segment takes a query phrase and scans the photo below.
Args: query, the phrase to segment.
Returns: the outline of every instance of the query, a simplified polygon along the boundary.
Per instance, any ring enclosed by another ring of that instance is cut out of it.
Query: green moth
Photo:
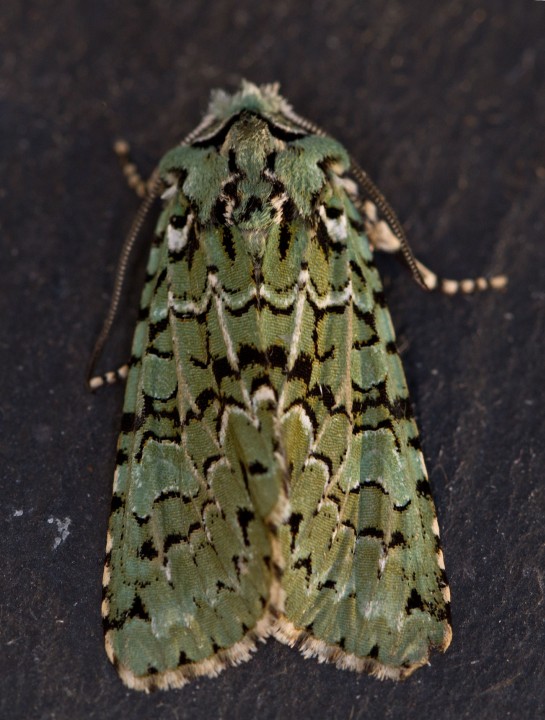
[[[184,686],[191,678],[217,675],[223,668],[248,660],[258,641],[271,635],[310,656],[382,678],[402,679],[427,662],[430,648],[445,650],[450,643],[449,596],[434,507],[402,367],[373,254],[375,248],[400,254],[422,286],[451,292],[503,285],[503,278],[443,282],[413,257],[396,216],[378,190],[337,141],[295,113],[273,84],[259,87],[244,81],[236,94],[214,93],[206,117],[195,131],[162,158],[131,235],[136,235],[153,199],[162,191],[163,207],[153,240],[128,372],[107,545],[103,608],[107,653],[126,685],[141,690]],[[91,381],[92,388],[114,377],[109,374]]]

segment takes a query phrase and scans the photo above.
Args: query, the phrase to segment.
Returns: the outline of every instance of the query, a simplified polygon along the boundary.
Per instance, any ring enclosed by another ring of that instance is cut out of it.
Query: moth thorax
[[[244,112],[232,126],[227,134],[221,150],[221,155],[228,156],[233,149],[236,154],[236,163],[240,170],[247,171],[261,167],[266,156],[275,148],[276,142],[265,120],[253,114]]]

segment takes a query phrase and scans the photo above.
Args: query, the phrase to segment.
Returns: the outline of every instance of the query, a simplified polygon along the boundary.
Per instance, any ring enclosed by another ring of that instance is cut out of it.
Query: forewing
[[[278,622],[275,635],[287,644],[299,643],[304,653],[383,677],[402,678],[427,661],[430,647],[445,649],[450,641],[449,598],[438,534],[438,527],[415,422],[412,418],[405,379],[379,277],[358,216],[342,186],[334,186],[331,199],[321,207],[319,220],[307,258],[309,273],[305,293],[304,324],[315,327],[314,333],[300,342],[312,343],[312,348],[299,347],[298,352],[313,352],[315,358],[308,385],[283,419],[285,444],[293,471],[290,489],[291,517],[281,530],[284,564],[285,615]]]
[[[257,638],[268,634],[267,606],[270,600],[270,545],[262,516],[256,511],[235,449],[225,439],[224,407],[219,399],[218,366],[210,360],[213,351],[217,360],[228,353],[225,347],[210,348],[210,324],[217,315],[210,280],[209,256],[184,197],[172,200],[159,221],[156,242],[151,252],[140,317],[133,343],[133,356],[126,389],[122,431],[120,435],[104,579],[105,598],[103,608],[107,652],[127,685],[141,689],[184,685],[192,676],[217,674],[224,666],[247,660]]]

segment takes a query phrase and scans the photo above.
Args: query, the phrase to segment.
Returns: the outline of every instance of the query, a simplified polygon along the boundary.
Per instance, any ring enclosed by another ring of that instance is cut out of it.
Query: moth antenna
[[[121,251],[116,270],[114,285],[111,296],[110,303],[102,328],[93,348],[87,370],[87,384],[93,376],[96,365],[111,331],[116,317],[124,285],[128,265],[133,249],[155,200],[160,194],[163,184],[157,167],[150,176],[148,193],[142,202],[133,221],[132,225],[126,237]]]
[[[416,259],[410,247],[406,234],[400,221],[395,212],[378,187],[352,157],[350,157],[351,166],[350,173],[357,179],[365,193],[374,203],[390,227],[400,244],[399,250],[414,279],[422,289],[427,290],[429,289],[420,270]]]
[[[315,123],[300,115],[294,112],[291,107],[286,107],[284,110],[284,115],[290,120],[304,130],[312,134],[326,137],[330,136],[325,130]]]

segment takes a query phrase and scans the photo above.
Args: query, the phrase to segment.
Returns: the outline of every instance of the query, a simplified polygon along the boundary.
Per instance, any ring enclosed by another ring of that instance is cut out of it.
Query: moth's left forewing
[[[247,408],[240,412],[243,387],[229,357],[231,326],[223,335],[220,327],[229,299],[218,291],[216,271],[210,261],[210,249],[221,245],[221,227],[203,232],[185,195],[178,191],[169,198],[157,227],[157,241],[152,249],[125,397],[123,427],[120,435],[105,575],[103,612],[108,654],[127,686],[143,690],[182,686],[193,677],[217,675],[224,667],[248,660],[257,640],[268,635],[271,594],[271,548],[263,518],[250,495],[239,465],[239,448],[228,440],[238,433],[228,428],[231,423],[245,439],[252,430]]]
[[[361,219],[348,194],[346,185],[330,168],[328,185],[323,189],[306,261],[309,275],[304,311],[314,323],[314,363],[306,395],[306,422],[300,421],[298,433],[306,434],[307,453],[292,478],[290,488],[291,517],[280,532],[286,561],[284,575],[285,613],[277,623],[276,636],[285,642],[300,644],[303,652],[348,668],[370,672],[380,677],[403,678],[427,661],[430,648],[446,649],[450,641],[449,599],[438,535],[438,526],[400,358],[395,347],[395,336],[368,241],[363,233]],[[286,436],[287,448],[298,436],[292,432]]]

